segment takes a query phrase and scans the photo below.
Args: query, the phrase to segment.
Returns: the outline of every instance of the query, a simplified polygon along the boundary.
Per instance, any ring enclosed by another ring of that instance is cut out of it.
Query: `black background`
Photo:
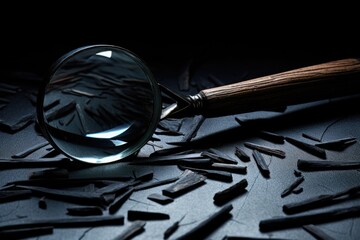
[[[27,11],[26,7],[17,10],[7,9],[11,17],[3,16],[0,20],[1,34],[0,43],[0,69],[4,70],[27,71],[35,71],[40,74],[46,74],[51,65],[62,55],[76,48],[93,44],[112,44],[127,48],[137,54],[149,64],[159,63],[164,64],[181,64],[195,55],[200,55],[204,58],[241,60],[245,62],[267,62],[276,61],[305,63],[320,62],[325,60],[349,57],[358,57],[360,53],[360,38],[357,32],[357,22],[356,15],[346,11],[339,17],[341,12],[321,11],[324,15],[313,17],[314,11],[310,8],[305,12],[281,11],[281,14],[270,11],[261,18],[261,11],[253,12],[248,8],[225,6],[219,3],[215,7],[216,11],[206,10],[199,11],[192,6],[177,6],[170,11],[160,10],[142,11],[130,8],[119,8],[104,4],[94,5],[92,10],[84,8],[79,9],[74,6],[58,5],[53,9],[33,9]]]
[[[118,10],[110,16],[82,9],[75,11],[74,7],[61,12],[56,4],[51,11],[47,11],[51,17],[40,17],[30,11],[26,15],[18,14],[1,20],[1,50],[0,61],[1,81],[15,81],[13,73],[34,73],[45,80],[53,63],[64,54],[76,48],[93,44],[112,44],[127,48],[142,58],[158,76],[164,76],[160,73],[172,72],[169,78],[160,78],[161,81],[175,81],[189,59],[195,59],[195,68],[201,70],[218,72],[227,76],[227,69],[241,77],[243,70],[248,73],[244,78],[250,78],[302,66],[343,58],[360,56],[360,49],[356,29],[356,21],[340,18],[337,12],[331,22],[328,18],[321,18],[319,22],[305,23],[308,12],[302,12],[301,27],[282,15],[277,23],[272,22],[270,17],[259,19],[259,14],[243,19],[223,20],[219,12],[209,13],[210,18],[202,18],[199,13],[196,19],[189,17],[187,12],[183,11],[176,24],[167,18],[174,13],[169,8],[158,15],[150,10],[147,16],[138,11],[131,11],[113,6],[106,6]],[[277,215],[284,215],[281,211],[281,205],[292,200],[302,199],[322,193],[333,193],[359,183],[359,172],[335,172],[305,173],[304,193],[298,196],[293,195],[285,199],[280,199],[280,193],[294,177],[292,171],[295,167],[295,159],[313,157],[289,144],[280,147],[289,155],[285,160],[266,158],[267,162],[272,161],[272,175],[270,180],[258,177],[258,169],[252,160],[248,165],[250,171],[244,176],[233,175],[238,179],[246,177],[250,183],[248,195],[242,196],[234,200],[233,221],[213,234],[217,240],[225,234],[265,237],[288,237],[292,239],[313,239],[301,229],[262,234],[258,230],[258,221]],[[359,127],[359,111],[352,107],[357,105],[358,100],[338,106],[322,106],[293,114],[285,114],[279,123],[269,124],[277,132],[288,136],[299,137],[303,131],[319,137],[328,125],[332,126],[325,136],[325,141],[348,136],[360,136]],[[186,223],[196,223],[205,218],[216,209],[211,200],[213,192],[226,188],[226,184],[209,180],[205,187],[179,199],[176,203],[160,209],[171,213],[171,221],[177,220],[187,212]],[[207,138],[210,134],[208,145],[217,144],[221,150],[233,155],[233,148],[250,139],[262,143],[259,139],[245,136],[233,130],[240,129],[233,116],[224,118],[208,119],[200,131],[198,138]],[[28,147],[33,143],[27,140],[36,136],[31,125],[23,134],[11,136],[3,133],[1,155],[6,157]],[[33,210],[28,209],[38,202],[34,200],[4,205],[2,210],[17,209],[13,214],[22,213],[33,217],[50,216],[63,213],[64,204],[50,201],[49,211]],[[357,237],[359,223],[358,219],[321,225],[330,235],[345,239],[353,239]],[[329,159],[358,160],[360,149],[358,143],[342,153],[329,151]],[[147,231],[138,239],[147,239],[161,236],[168,222],[147,223]],[[112,239],[122,228],[106,229],[96,228],[86,236],[92,238],[100,236],[105,239]],[[78,240],[86,229],[57,230],[49,239],[58,239],[68,235]],[[24,179],[30,171],[11,171],[2,171],[2,183],[15,179]],[[119,174],[119,170],[129,170],[120,164],[113,166],[104,166],[98,171],[94,170],[88,174]],[[161,179],[178,173],[178,168],[154,168],[156,177]],[[143,206],[130,201],[118,214],[126,214],[126,209]],[[181,226],[178,236],[192,228],[194,224]],[[146,201],[146,195],[153,190],[133,196],[141,201]],[[255,113],[238,116],[251,119],[264,116]],[[70,13],[89,13],[73,19],[67,18]],[[237,8],[237,16],[245,13],[247,9]],[[12,107],[11,112],[14,116],[22,113]],[[4,216],[3,220],[13,219],[12,214]],[[55,10],[62,13],[58,16],[52,15]],[[131,17],[123,16],[124,12],[130,13]],[[357,203],[359,199],[355,200],[346,205]],[[152,21],[156,16],[160,21]],[[353,28],[348,22],[355,23]],[[200,73],[196,79],[201,80]]]

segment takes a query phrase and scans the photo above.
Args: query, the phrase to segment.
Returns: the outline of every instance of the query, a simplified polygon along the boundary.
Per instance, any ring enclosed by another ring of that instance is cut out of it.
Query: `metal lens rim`
[[[46,88],[51,79],[59,68],[70,59],[76,55],[83,53],[84,51],[93,50],[97,48],[101,51],[101,49],[121,51],[134,60],[146,76],[152,88],[154,104],[153,114],[147,130],[141,139],[134,145],[122,152],[121,157],[114,160],[103,162],[95,162],[100,164],[114,162],[131,156],[136,153],[150,140],[160,120],[162,105],[161,93],[157,82],[153,74],[145,62],[138,55],[127,49],[119,46],[106,44],[97,44],[95,45],[90,45],[77,48],[63,55],[55,62],[51,68],[46,81],[43,82],[38,95],[37,104],[37,123],[42,133],[52,146],[55,149],[71,159],[84,162],[85,161],[72,155],[65,151],[55,143],[46,127],[43,106],[45,96]],[[94,163],[93,161],[88,163]]]

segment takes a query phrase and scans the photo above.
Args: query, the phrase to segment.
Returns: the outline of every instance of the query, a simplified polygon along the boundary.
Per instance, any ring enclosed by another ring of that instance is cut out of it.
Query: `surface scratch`
[[[0,218],[6,217],[13,214],[15,211],[16,213],[16,209],[17,211],[19,207],[19,202],[16,202],[16,207],[15,205],[12,209],[8,210],[10,211],[2,215],[0,215]]]
[[[259,177],[260,173],[257,173],[257,174],[252,185],[250,186],[248,191],[249,193],[249,194],[246,194],[245,198],[242,205],[240,207],[237,214],[236,215],[236,219],[239,216],[241,211],[245,205],[247,201],[248,197],[249,196],[251,191],[254,186],[256,182]]]
[[[241,225],[245,225],[246,226],[246,224],[244,224],[244,223],[234,219],[230,219],[231,222],[234,222]]]
[[[315,184],[318,186],[324,189],[330,191],[328,192],[334,193],[334,190],[325,185],[321,184]]]
[[[93,229],[93,227],[86,229],[79,238],[79,240],[81,240],[85,237],[87,233]]]
[[[133,201],[137,203],[143,204],[149,206],[156,206],[148,203],[133,199],[134,198],[129,198],[130,201]]]
[[[339,117],[341,118],[336,119],[332,122],[327,125],[321,135],[320,140],[321,141],[323,141],[323,138],[325,134],[329,129],[330,127],[342,120],[346,118],[345,116],[343,117]]]

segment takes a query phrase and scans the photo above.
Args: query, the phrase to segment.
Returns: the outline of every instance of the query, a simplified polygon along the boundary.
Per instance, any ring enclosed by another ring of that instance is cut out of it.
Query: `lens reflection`
[[[157,84],[151,73],[142,61],[132,53],[120,47],[105,45],[97,45],[78,49],[63,57],[55,67],[49,82],[44,90],[43,109],[43,120],[45,130],[51,142],[66,155],[72,158],[91,163],[106,163],[122,159],[138,151],[150,138],[158,122],[161,109],[161,100]]]

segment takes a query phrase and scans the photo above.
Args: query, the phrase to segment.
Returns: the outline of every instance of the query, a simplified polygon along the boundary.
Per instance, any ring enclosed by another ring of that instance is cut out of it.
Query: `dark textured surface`
[[[160,193],[167,185],[134,192],[116,214],[127,216],[128,209],[168,213],[171,220],[148,221],[145,226],[145,231],[134,239],[162,239],[165,231],[171,224],[185,216],[178,229],[171,238],[175,239],[206,219],[221,208],[213,203],[214,194],[245,178],[248,182],[247,191],[231,200],[232,208],[231,213],[232,217],[209,235],[208,239],[222,239],[224,235],[295,239],[314,239],[311,235],[301,228],[261,233],[258,226],[261,220],[277,216],[285,216],[281,208],[285,204],[321,194],[338,192],[359,184],[360,180],[360,172],[355,170],[310,172],[303,172],[304,181],[300,186],[305,190],[299,194],[290,194],[282,199],[281,192],[295,180],[294,170],[298,159],[320,159],[288,143],[276,144],[265,140],[243,127],[235,120],[235,116],[242,120],[253,121],[258,128],[311,143],[317,143],[302,137],[303,132],[325,141],[349,137],[360,138],[360,113],[358,109],[359,99],[355,97],[348,99],[327,100],[288,107],[285,112],[262,111],[223,117],[206,119],[189,146],[194,149],[215,148],[224,152],[235,159],[235,146],[241,147],[250,157],[252,152],[243,146],[243,142],[251,142],[283,150],[286,154],[285,159],[263,155],[270,171],[270,178],[263,178],[254,160],[244,163],[239,160],[239,165],[247,166],[247,174],[233,174],[233,184],[207,179],[205,184],[177,198],[169,204],[165,205],[158,204],[146,198],[153,193]],[[234,82],[341,57],[352,57],[356,52],[344,49],[321,55],[324,51],[311,49],[307,51],[293,50],[294,55],[285,48],[275,56],[267,53],[274,53],[277,49],[258,50],[252,56],[250,50],[240,46],[202,45],[158,45],[154,47],[132,44],[130,47],[147,61],[159,82],[182,94],[196,93],[198,89],[193,84],[188,92],[180,91],[177,84],[178,78],[188,61],[193,59],[192,81],[212,87],[207,75],[212,74],[226,83]],[[0,119],[9,122],[14,122],[27,113],[35,114],[36,110],[27,97],[29,93],[35,93],[50,62],[43,59],[29,67],[31,53],[38,51],[39,55],[45,54],[45,49],[32,49],[21,59],[12,57],[23,65],[3,65],[1,81],[20,86],[22,90],[9,98],[11,103],[0,111]],[[39,209],[37,197],[0,204],[0,225],[23,220],[21,216],[29,218],[41,218],[66,217],[66,209],[74,204],[47,199],[47,209]],[[181,172],[176,166],[136,166],[121,162],[74,171],[69,175],[81,177],[90,176],[104,177],[122,175],[131,175],[133,170],[139,174],[153,170],[155,179],[160,180],[178,176]],[[45,140],[36,133],[34,123],[13,134],[0,131],[0,158],[9,158],[13,155]],[[67,229],[56,228],[52,234],[38,239],[112,239],[133,223],[125,218],[124,226],[119,226]],[[358,239],[360,235],[360,218],[355,218],[317,225],[334,239]],[[357,142],[342,151],[326,150],[327,160],[346,161],[359,161],[360,146]],[[10,181],[27,179],[34,169],[16,169],[0,170],[0,187]],[[358,198],[311,211],[311,213],[360,204]],[[172,147],[165,142],[175,142],[181,140],[182,136],[159,136],[161,141],[155,143],[165,148]],[[147,144],[141,151],[140,155],[148,155],[155,149]],[[40,157],[46,154],[46,149],[32,153],[29,157]],[[58,50],[47,54],[49,60],[58,56],[58,52],[65,53]],[[24,70],[35,75],[18,74]]]

